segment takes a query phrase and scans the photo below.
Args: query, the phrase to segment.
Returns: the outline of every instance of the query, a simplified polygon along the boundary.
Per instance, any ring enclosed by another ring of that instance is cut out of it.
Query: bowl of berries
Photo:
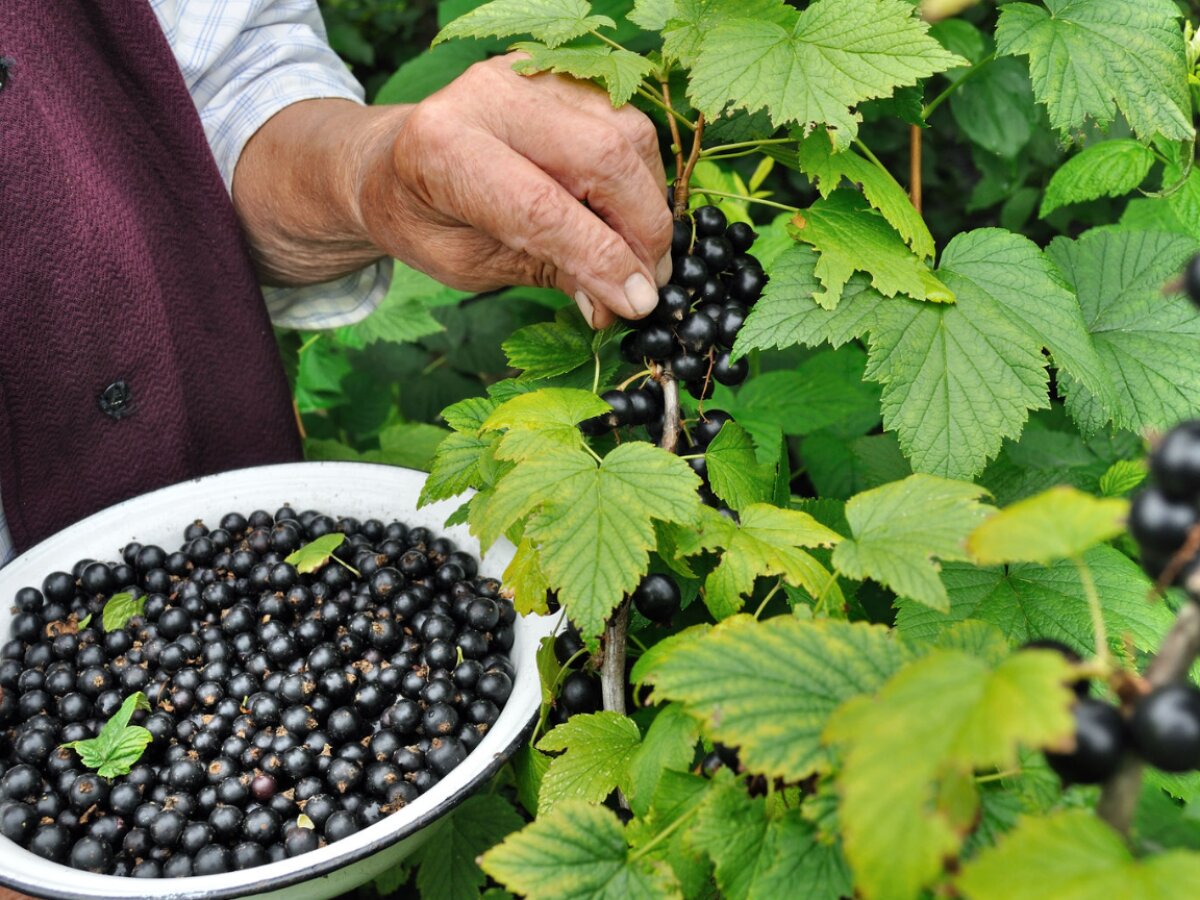
[[[484,558],[464,526],[444,527],[454,502],[416,507],[424,473],[367,463],[324,462],[268,466],[219,474],[160,489],[90,516],[25,552],[0,573],[0,884],[41,897],[331,897],[369,881],[418,847],[430,825],[485,783],[528,736],[541,701],[535,657],[540,640],[555,629],[548,617],[517,617],[498,580],[515,551],[502,540]]]

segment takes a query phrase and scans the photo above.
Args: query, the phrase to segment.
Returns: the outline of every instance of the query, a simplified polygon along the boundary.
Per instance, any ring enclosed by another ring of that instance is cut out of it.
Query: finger
[[[573,197],[562,185],[523,156],[482,131],[458,131],[452,144],[433,147],[423,177],[434,208],[450,211],[524,256],[513,275],[526,283],[556,286],[573,296],[581,290],[592,304],[627,318],[641,318],[658,304],[653,272],[618,233]]]
[[[669,276],[671,221],[663,190],[665,175],[656,153],[652,156],[653,168],[647,163],[648,147],[656,141],[648,119],[638,125],[640,113],[620,116],[594,88],[560,79],[539,79],[522,79],[521,90],[508,90],[503,107],[488,122],[500,139],[555,178],[576,197],[583,200],[622,237],[661,283]],[[497,71],[494,75],[506,86],[511,73]]]

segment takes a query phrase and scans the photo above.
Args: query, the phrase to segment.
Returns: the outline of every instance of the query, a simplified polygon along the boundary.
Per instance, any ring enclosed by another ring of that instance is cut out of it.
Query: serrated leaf
[[[1200,883],[1200,853],[1172,850],[1136,860],[1120,835],[1088,809],[1068,809],[1042,817],[1023,817],[1016,828],[993,847],[984,849],[975,859],[967,863],[955,883],[970,900],[1041,900],[1048,897],[1095,898],[1166,898],[1178,896],[1183,885]]]
[[[733,781],[726,781],[709,791],[687,836],[688,843],[706,852],[715,864],[716,881],[723,898],[734,900],[795,896],[801,885],[806,898],[835,900],[854,894],[850,874],[839,849],[818,844],[814,827],[803,819],[799,809],[787,809],[781,815],[769,816],[765,799],[748,797],[743,786]]]
[[[822,197],[827,197],[838,189],[844,179],[859,184],[866,199],[904,239],[918,256],[925,258],[932,257],[935,251],[934,241],[922,217],[913,206],[908,194],[885,168],[872,162],[851,149],[835,153],[831,135],[823,129],[815,129],[810,135],[801,138],[798,147],[798,159],[801,170],[816,182],[816,186]]]
[[[756,503],[742,510],[737,526],[713,512],[705,512],[702,527],[694,536],[694,546],[681,545],[681,551],[691,556],[700,549],[723,548],[721,560],[705,581],[704,603],[719,621],[739,612],[759,577],[779,576],[834,609],[841,609],[844,599],[836,578],[802,547],[831,547],[843,538],[803,512],[781,509],[766,503]]]
[[[523,807],[532,816],[536,814],[541,784],[551,761],[549,755],[541,753],[527,743],[513,755],[512,762],[518,798]]]
[[[139,691],[127,697],[119,708],[102,727],[95,738],[73,741],[60,746],[75,750],[84,766],[95,770],[100,777],[111,778],[127,774],[142,756],[146,747],[154,738],[145,727],[128,725],[136,710],[150,711],[150,704],[144,693]]]
[[[1061,560],[1046,566],[1038,564],[1016,564],[1002,568],[980,568],[964,564],[947,564],[941,575],[950,599],[949,609],[943,613],[909,601],[898,601],[897,628],[905,638],[915,641],[931,641],[957,622],[975,618],[996,625],[1014,646],[1038,638],[1058,639],[1086,657],[1094,653],[1095,637],[1078,570],[1070,560]],[[1098,547],[1085,553],[1083,558],[1096,583],[1111,646],[1115,653],[1123,654],[1126,639],[1138,651],[1153,652],[1170,627],[1175,616],[1164,602],[1147,603],[1151,582],[1136,563],[1112,547]]]
[[[616,788],[625,783],[630,762],[641,743],[641,735],[633,721],[615,712],[603,711],[593,714],[576,715],[546,734],[538,743],[537,749],[547,752],[561,752],[551,762],[541,785],[537,812],[543,816],[564,800],[583,800],[597,804]]]
[[[102,612],[102,627],[105,632],[109,632],[124,628],[130,619],[141,614],[144,610],[146,599],[145,595],[135,598],[130,592],[123,592],[112,595],[105,603]],[[81,623],[80,628],[87,627]]]
[[[516,612],[521,615],[533,614],[546,614],[548,610],[546,598],[550,585],[540,567],[536,550],[529,540],[523,538],[518,544],[512,560],[504,572],[503,581],[504,585],[513,592],[513,602]]]
[[[949,598],[937,574],[938,566],[934,559],[945,561],[966,559],[964,543],[968,534],[986,516],[986,510],[978,501],[985,491],[976,485],[917,474],[903,480],[862,493],[849,500],[844,511],[854,536],[842,541],[834,551],[833,563],[837,570],[853,578],[872,578],[893,589],[897,594],[943,610],[949,608]]]
[[[645,57],[624,49],[616,49],[603,45],[549,48],[542,45],[522,43],[515,48],[529,53],[531,58],[516,62],[513,69],[525,75],[545,71],[568,74],[577,78],[601,81],[609,94],[613,107],[620,107],[628,103],[644,79],[653,72],[653,63]]]
[[[725,422],[718,434],[704,451],[710,485],[714,493],[730,507],[738,511],[751,504],[769,500],[772,491],[773,471],[758,462],[753,444],[748,434],[735,421]]]
[[[550,47],[556,47],[574,38],[600,27],[615,27],[613,20],[606,16],[590,15],[590,7],[586,0],[491,0],[447,24],[433,40],[434,46],[444,41],[457,38],[507,37],[528,34]]]
[[[1143,482],[1148,474],[1147,466],[1143,460],[1117,460],[1111,464],[1099,481],[1099,488],[1102,495],[1109,497],[1117,497],[1125,495]]]
[[[483,855],[480,862],[484,871],[511,890],[535,900],[557,900],[561,898],[591,898],[595,900],[652,900],[682,897],[675,876],[666,865],[642,858],[632,859],[620,822],[611,811],[577,801],[566,801]]]
[[[457,431],[447,436],[439,445],[432,462],[429,475],[422,487],[418,507],[440,500],[449,499],[485,481],[481,471],[484,459],[493,453],[499,441],[499,436],[491,435],[482,437]]]
[[[831,755],[818,741],[827,719],[844,699],[876,690],[905,660],[905,651],[882,627],[827,620],[803,621],[783,615],[759,623],[743,615],[721,623],[702,636],[673,642],[649,661],[639,660],[638,679],[654,686],[654,698],[676,700],[700,720],[709,738],[739,747],[739,758],[749,771],[796,782],[831,768]]]
[[[835,309],[841,299],[844,287],[855,271],[865,271],[870,277],[872,287],[888,298],[901,293],[916,300],[928,300],[938,303],[953,303],[954,295],[909,248],[883,217],[870,207],[866,199],[856,191],[841,189],[815,202],[793,219],[794,234],[798,239],[815,247],[820,255],[814,271],[824,290],[813,295],[814,301],[823,308]]]
[[[1146,140],[1158,135],[1171,139],[1189,139],[1194,133],[1190,123],[1183,36],[1178,24],[1179,10],[1171,0],[1047,0],[1046,8],[1028,3],[1008,3],[1002,7],[995,33],[999,54],[1028,56],[1035,95],[1047,107],[1051,124],[1066,136],[1081,129],[1089,119],[1106,126],[1119,110],[1137,135]]]
[[[420,422],[408,422],[386,427],[379,434],[380,449],[364,452],[360,457],[365,461],[376,462],[428,471],[431,466],[438,446],[448,435],[446,429]]]
[[[687,714],[679,704],[669,703],[659,710],[638,747],[628,762],[627,771],[627,799],[632,810],[639,816],[647,815],[661,779],[667,770],[683,772],[690,767],[700,735],[697,721]]]
[[[674,12],[675,6],[675,0],[635,0],[632,8],[625,18],[647,31],[661,31]]]
[[[833,312],[819,307],[812,297],[821,287],[815,273],[818,257],[810,245],[795,244],[776,259],[762,298],[753,307],[737,337],[733,357],[741,357],[753,349],[782,349],[798,344],[813,346],[826,342],[838,347],[868,332],[884,300],[863,275],[854,275],[843,289],[841,301]]]
[[[1060,559],[1078,557],[1096,545],[1112,539],[1123,532],[1129,504],[1124,500],[1098,498],[1068,486],[1060,486],[1013,504],[991,515],[967,536],[967,553],[979,566],[1021,562],[1050,563]]]
[[[1117,139],[1094,144],[1071,158],[1055,172],[1046,188],[1039,215],[1044,218],[1060,207],[1105,196],[1122,196],[1136,189],[1146,178],[1155,160],[1153,150],[1134,139]]]
[[[490,397],[470,397],[451,405],[442,411],[441,416],[453,430],[461,433],[477,436],[486,420],[500,403]]]
[[[936,651],[897,672],[874,698],[858,697],[834,713],[824,738],[842,746],[844,763],[838,782],[841,798],[839,814],[846,854],[855,873],[857,890],[868,900],[914,897],[941,872],[945,859],[955,857],[965,832],[958,815],[938,802],[940,789],[982,768],[1008,768],[1016,764],[1018,745],[1044,746],[1065,738],[1072,732],[1070,666],[1061,656],[1047,651],[1017,653],[993,667],[960,651]]]
[[[704,37],[720,24],[734,18],[746,18],[773,21],[785,26],[791,25],[792,16],[791,12],[782,8],[778,0],[674,0],[668,21],[662,29],[664,41],[663,53],[666,58],[677,60],[685,68],[691,69],[696,63]]]
[[[478,857],[522,826],[523,820],[511,804],[498,794],[480,794],[468,798],[456,809],[430,826],[430,834],[414,855],[413,863],[418,864],[416,883],[423,900],[475,900],[487,877],[477,864]]]
[[[627,442],[609,453],[599,467],[585,452],[546,449],[505,474],[473,529],[486,548],[515,521],[531,513],[524,535],[539,546],[541,568],[580,631],[588,638],[599,634],[609,613],[636,585],[649,564],[648,552],[657,545],[654,520],[693,523],[701,506],[696,491],[701,481],[684,461],[644,442]]]
[[[949,105],[956,123],[974,144],[992,153],[1013,159],[1029,142],[1039,121],[1027,67],[1018,60],[1002,58],[984,64],[979,72],[963,83],[951,96]]]
[[[1078,382],[1073,371],[1060,380],[1068,410],[1087,435],[1111,423],[1135,431],[1166,428],[1200,412],[1200,354],[1195,353],[1200,339],[1200,313],[1181,296],[1163,297],[1163,283],[1176,276],[1197,245],[1194,240],[1175,234],[1104,229],[1089,231],[1076,240],[1057,238],[1047,251],[1077,294],[1087,328],[1097,350],[1112,397],[1096,396],[1095,387]]]
[[[581,421],[611,410],[611,406],[589,391],[565,388],[545,388],[517,396],[501,404],[482,425],[482,431],[507,429],[496,451],[497,458],[520,461],[545,452],[549,448],[572,450],[583,447],[583,439],[578,427]]]
[[[540,322],[517,330],[502,345],[510,366],[523,370],[522,377],[531,380],[543,379],[567,373],[592,360],[592,351],[590,339],[578,329],[566,323],[554,322]]]
[[[742,18],[723,19],[703,37],[692,71],[689,99],[710,118],[716,118],[730,106],[750,113],[766,108],[774,125],[819,123],[829,125],[839,148],[847,147],[856,133],[860,116],[851,109],[867,99],[890,96],[895,89],[966,62],[942,48],[915,16],[913,5],[899,0],[820,0],[801,12],[785,15],[783,2],[775,4],[774,21],[741,11]]]
[[[343,544],[346,539],[346,535],[342,533],[331,533],[315,539],[306,544],[287,556],[284,561],[295,566],[299,573],[306,574],[316,571],[333,557],[334,551]]]

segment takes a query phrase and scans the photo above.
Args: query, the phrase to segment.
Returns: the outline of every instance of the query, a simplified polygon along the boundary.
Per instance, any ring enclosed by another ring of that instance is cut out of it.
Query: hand
[[[517,53],[474,65],[450,85],[415,106],[393,108],[389,126],[380,125],[375,150],[363,155],[357,214],[373,245],[457,289],[478,291],[519,284],[556,287],[573,297],[592,327],[603,328],[617,316],[640,319],[657,305],[657,289],[670,275],[671,218],[665,198],[666,179],[654,126],[633,106],[614,110],[606,94],[593,86],[556,75],[521,76],[511,70]]]

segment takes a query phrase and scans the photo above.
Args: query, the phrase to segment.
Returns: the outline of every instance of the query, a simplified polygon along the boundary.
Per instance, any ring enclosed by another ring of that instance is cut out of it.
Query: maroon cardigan
[[[0,4],[0,496],[16,546],[21,550],[87,514],[152,488],[220,470],[300,458],[300,449],[287,386],[245,241],[181,73],[147,0],[3,0]]]

